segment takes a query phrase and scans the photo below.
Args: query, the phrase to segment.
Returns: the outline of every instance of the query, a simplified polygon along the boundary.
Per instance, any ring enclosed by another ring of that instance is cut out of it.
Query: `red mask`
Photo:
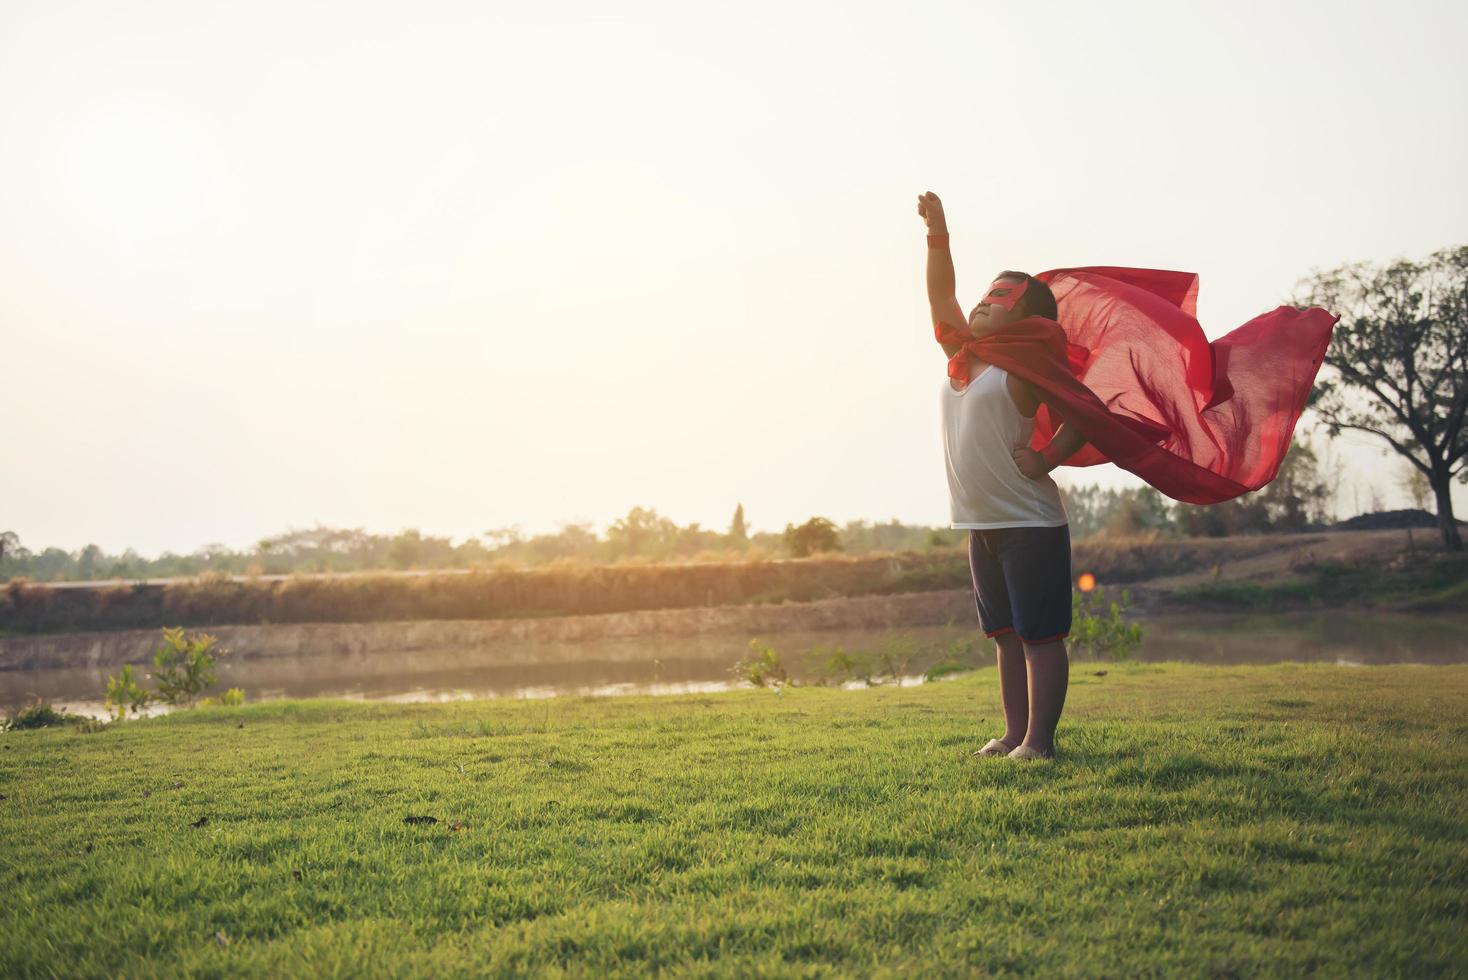
[[[1022,280],[1018,281],[1006,279],[994,281],[982,302],[1001,308],[1011,313],[1019,300],[1024,294],[1028,285],[1028,280]],[[1003,295],[995,295],[1001,291]]]

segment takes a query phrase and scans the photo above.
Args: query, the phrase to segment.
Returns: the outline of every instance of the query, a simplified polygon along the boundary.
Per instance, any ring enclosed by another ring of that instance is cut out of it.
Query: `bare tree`
[[[1381,266],[1357,263],[1314,274],[1303,283],[1306,303],[1331,309],[1341,316],[1325,361],[1330,373],[1318,386],[1314,407],[1333,435],[1343,430],[1363,431],[1383,439],[1427,478],[1436,501],[1438,523],[1445,548],[1462,551],[1462,542],[1452,508],[1451,485],[1454,478],[1468,484],[1464,458],[1468,453],[1468,436],[1464,424],[1468,403],[1468,245],[1436,252],[1423,262],[1400,260]]]

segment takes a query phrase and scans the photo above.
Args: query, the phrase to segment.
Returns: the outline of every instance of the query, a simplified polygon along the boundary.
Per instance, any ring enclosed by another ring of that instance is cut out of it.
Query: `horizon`
[[[597,540],[605,541],[611,522],[601,525],[587,523],[563,522],[548,530],[529,530],[515,525],[486,529],[476,534],[454,535],[431,534],[420,528],[408,526],[389,531],[375,531],[369,528],[324,524],[290,528],[267,535],[245,546],[237,547],[224,542],[203,542],[186,551],[166,551],[149,554],[128,546],[114,549],[92,542],[80,549],[62,549],[75,556],[87,546],[97,545],[105,556],[122,557],[130,552],[140,561],[160,561],[170,557],[190,558],[222,548],[235,555],[246,556],[258,552],[261,541],[320,531],[357,532],[376,538],[391,539],[409,532],[418,532],[423,538],[447,541],[454,550],[476,541],[491,553],[500,547],[489,540],[496,531],[516,530],[522,543],[542,535],[553,536],[574,527],[585,527]],[[892,517],[885,519],[859,518],[833,522],[838,532],[845,532],[854,526],[881,527],[896,524],[905,528],[921,530],[951,530],[947,521],[934,524],[916,524]],[[1363,516],[1414,511],[1434,516],[1431,508],[1418,508],[1410,500],[1400,507],[1381,505],[1375,510],[1368,505],[1349,515],[1335,514],[1325,526],[1330,527]],[[785,527],[760,528],[746,521],[746,534],[750,537],[783,535]],[[728,535],[728,525],[677,524],[680,531],[696,527],[701,531]],[[55,545],[44,544],[34,547],[22,537],[19,542],[22,548],[33,556]],[[1091,484],[1086,487],[1106,490],[1149,489],[1144,484],[1139,487],[1107,487],[1101,484]],[[1267,532],[1250,531],[1228,534],[1223,537],[1247,536]],[[669,516],[654,508],[640,508],[665,519]],[[1166,506],[1184,506],[1160,494]],[[1287,530],[1275,529],[1266,533],[1297,533]],[[1459,525],[1468,524],[1468,519],[1457,517]],[[811,515],[803,520],[819,518],[823,515]],[[792,521],[786,525],[803,523]]]

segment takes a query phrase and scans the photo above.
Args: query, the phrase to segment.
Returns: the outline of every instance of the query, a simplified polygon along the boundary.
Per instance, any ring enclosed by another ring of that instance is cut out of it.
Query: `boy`
[[[1042,452],[1029,448],[1041,399],[1033,385],[969,351],[945,381],[941,394],[945,459],[949,485],[953,528],[968,529],[968,550],[978,615],[985,635],[995,639],[1005,731],[974,754],[1026,760],[1055,758],[1055,734],[1068,686],[1068,657],[1064,641],[1071,627],[1071,576],[1068,519],[1049,471],[1080,450],[1086,441],[1063,423]],[[940,200],[931,191],[918,197],[918,211],[928,228],[927,289],[934,323],[977,340],[1028,317],[1057,320],[1056,301],[1048,285],[1021,272],[1002,271],[966,318],[958,304],[946,222]],[[944,353],[951,358],[967,347],[945,342]]]
[[[1024,759],[1054,758],[1054,733],[1064,701],[1069,669],[1063,640],[1070,627],[1068,526],[1049,471],[1063,462],[1074,467],[1111,462],[1175,500],[1195,504],[1219,503],[1262,488],[1277,475],[1328,348],[1337,316],[1324,309],[1278,306],[1210,342],[1196,317],[1199,276],[1181,271],[1105,266],[1053,269],[1036,276],[1003,272],[967,318],[959,308],[942,204],[934,194],[920,195],[917,210],[929,226],[927,282],[935,333],[950,358],[942,405],[954,528],[968,528],[972,573],[981,625],[997,643],[1006,732],[975,753]]]

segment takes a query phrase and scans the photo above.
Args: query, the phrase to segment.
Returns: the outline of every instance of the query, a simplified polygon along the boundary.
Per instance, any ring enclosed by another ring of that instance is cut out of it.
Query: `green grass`
[[[1344,561],[1319,561],[1299,570],[1299,577],[1281,582],[1257,583],[1239,580],[1212,582],[1173,591],[1167,598],[1171,605],[1207,609],[1275,610],[1309,608],[1337,608],[1356,605],[1424,611],[1447,611],[1468,609],[1468,556],[1425,552],[1415,557],[1401,556],[1392,562]]]
[[[32,729],[66,725],[75,725],[92,728],[99,724],[84,716],[73,715],[60,711],[44,701],[37,700],[20,708],[7,718],[0,716],[0,731]]]
[[[0,735],[0,975],[434,975],[679,973],[737,975],[1030,973],[1040,975],[1451,975],[1467,961],[1468,666],[1343,668],[1296,665],[1239,668],[1075,663],[1057,765],[969,757],[999,726],[993,669],[926,686],[855,691],[803,688],[709,696],[410,705],[286,702],[188,712],[89,732],[52,728]]]
[[[1399,602],[1395,608],[1404,611],[1430,612],[1468,609],[1468,575],[1461,580],[1438,589],[1430,589],[1423,594]]]

